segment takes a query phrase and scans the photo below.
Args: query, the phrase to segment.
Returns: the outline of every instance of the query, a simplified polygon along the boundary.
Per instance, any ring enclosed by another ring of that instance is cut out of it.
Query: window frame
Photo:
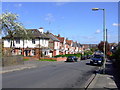
[[[32,44],[35,44],[36,43],[34,38],[33,40],[32,38]]]
[[[18,37],[16,40],[15,38],[16,44],[20,44],[20,39]]]

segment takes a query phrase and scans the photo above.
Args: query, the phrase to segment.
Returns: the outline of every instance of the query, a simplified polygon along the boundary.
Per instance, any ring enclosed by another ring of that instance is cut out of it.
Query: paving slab
[[[115,82],[115,79],[113,73],[112,63],[111,62],[107,62],[106,64],[107,68],[106,66],[106,72],[107,73],[103,74],[100,72],[96,74],[96,76],[89,86],[88,89],[92,89],[99,88],[105,89],[109,90],[107,89],[114,90],[118,90],[118,88]]]

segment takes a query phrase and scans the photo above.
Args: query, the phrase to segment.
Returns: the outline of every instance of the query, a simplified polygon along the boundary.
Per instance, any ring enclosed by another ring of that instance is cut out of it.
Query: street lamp
[[[105,9],[99,8],[92,8],[93,11],[103,10],[103,35],[104,47],[104,57],[103,70],[104,75],[105,73],[105,69],[106,57],[106,45],[105,44],[107,40],[107,33],[106,29],[107,31],[106,26],[106,22],[105,13]]]

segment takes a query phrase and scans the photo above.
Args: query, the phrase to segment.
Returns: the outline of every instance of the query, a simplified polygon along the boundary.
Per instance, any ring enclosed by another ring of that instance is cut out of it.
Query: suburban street
[[[3,82],[3,88],[84,88],[84,86],[86,82],[97,68],[99,67],[95,66],[92,66],[88,64],[90,60],[81,60],[83,61],[73,62],[62,62],[56,63],[58,62],[52,62],[51,64],[44,66],[41,67],[40,65],[41,65],[39,61],[39,65],[37,62],[37,66],[36,68],[21,70],[22,71],[17,71],[3,74],[2,76]],[[53,63],[55,64],[52,64]]]
[[[20,89],[33,89],[35,88],[40,89],[46,88],[74,89],[86,89],[84,90],[101,88],[102,89],[120,89],[120,30],[118,30],[120,25],[120,19],[118,20],[120,8],[120,2],[117,0],[108,0],[102,1],[86,0],[81,1],[77,0],[52,0],[48,1],[32,0],[34,1],[19,0],[19,2],[14,0],[1,0],[1,6],[0,23],[0,44],[1,70],[0,70],[2,86],[3,89],[9,89],[9,88],[17,90]]]

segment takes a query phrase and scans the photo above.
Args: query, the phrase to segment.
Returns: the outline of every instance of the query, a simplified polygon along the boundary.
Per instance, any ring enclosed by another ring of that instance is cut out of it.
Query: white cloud
[[[50,22],[55,21],[55,19],[52,13],[48,13],[45,18],[46,21]]]
[[[101,30],[98,29],[98,31],[97,29],[95,33],[97,34],[101,33]]]
[[[56,6],[61,6],[67,3],[68,2],[56,2]]]
[[[114,26],[120,26],[120,24],[116,23],[111,24]]]
[[[20,2],[19,4],[15,4],[15,7],[20,8],[18,7],[22,7],[22,4]]]

